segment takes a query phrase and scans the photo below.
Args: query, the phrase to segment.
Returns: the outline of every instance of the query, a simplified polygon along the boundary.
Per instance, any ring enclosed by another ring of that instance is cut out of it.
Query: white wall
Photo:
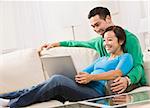
[[[75,32],[76,40],[88,40],[92,38],[93,37],[98,36],[92,30],[89,24],[87,16],[89,11],[93,8],[97,6],[105,6],[109,8],[113,16],[112,17],[115,23],[115,24],[120,25],[126,28],[135,33],[137,33],[137,32],[139,25],[139,21],[142,17],[149,16],[147,15],[148,13],[147,9],[148,7],[147,2],[148,0],[144,2],[140,1],[112,1],[110,2],[102,0],[103,1],[70,1],[72,2],[66,1],[67,2],[63,1],[62,2],[58,1],[0,1],[0,51],[6,49],[17,49],[26,48],[30,47],[35,48],[37,47],[44,42],[51,42],[65,40],[71,40],[73,39],[72,35],[71,26],[74,25],[75,27]]]
[[[1,41],[0,48],[3,49],[17,49],[21,48],[34,47],[34,48],[40,45],[41,43],[46,41],[51,42],[63,40],[73,40],[71,26],[74,25],[75,27],[75,31],[76,39],[79,40],[84,40],[89,39],[90,35],[89,34],[89,26],[87,22],[87,15],[89,11],[89,9],[94,8],[95,4],[99,4],[101,2],[68,2],[62,1],[64,2],[54,1],[4,1],[0,1],[0,31]]]
[[[148,28],[150,28],[150,1],[148,0],[141,0],[137,1],[133,0],[135,1],[123,1],[119,2],[119,5],[120,7],[118,16],[122,16],[120,18],[120,25],[127,29],[133,33],[136,34],[140,41],[142,48],[143,51],[148,47],[150,46],[150,41],[148,42],[145,41],[150,40],[150,34],[149,34],[150,32]]]

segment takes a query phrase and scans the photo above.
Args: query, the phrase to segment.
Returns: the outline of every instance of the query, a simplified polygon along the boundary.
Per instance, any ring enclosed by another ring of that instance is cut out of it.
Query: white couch
[[[14,91],[20,89],[27,88],[42,82],[48,79],[49,78],[47,73],[43,71],[43,70],[40,58],[37,53],[36,50],[32,49],[24,49],[26,50],[21,50],[6,54],[4,54],[0,55],[0,93],[4,93]],[[75,68],[76,67],[78,71],[82,70],[83,68],[89,64],[98,57],[98,55],[95,50],[86,48],[76,47],[60,47],[56,48],[53,48],[49,50],[45,51],[44,50],[41,54],[43,57],[48,56],[52,56],[71,55],[75,64]],[[58,106],[63,104],[55,100],[52,101],[35,104],[27,107],[25,108],[44,108]],[[150,60],[146,59],[145,62],[145,67],[147,75],[150,79],[150,74],[147,73],[150,72]],[[140,90],[150,89],[150,87],[142,87],[136,90]]]

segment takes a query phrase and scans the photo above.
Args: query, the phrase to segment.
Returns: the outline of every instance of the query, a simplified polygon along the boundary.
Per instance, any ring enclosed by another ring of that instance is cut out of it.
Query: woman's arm
[[[116,78],[116,76],[122,76],[123,75],[121,71],[122,70],[112,70],[104,73],[98,74],[91,74],[91,76],[90,74],[91,78],[92,81],[103,80],[111,80]]]
[[[82,83],[85,84],[91,81],[106,80],[110,80],[115,78],[115,76],[123,76],[125,75],[132,69],[133,65],[133,60],[131,55],[127,53],[123,55],[119,58],[119,62],[115,69],[116,70],[110,70],[110,71],[98,74],[91,74],[85,73],[83,72],[76,76],[76,80],[78,83]]]
[[[76,76],[75,78],[76,82],[80,83],[81,84],[86,84],[90,82],[91,81],[106,80],[110,80],[115,78],[115,76],[122,76],[122,72],[119,70],[111,70],[111,71],[99,74],[90,74],[85,72],[81,72],[77,75]]]
[[[94,65],[104,57],[99,57],[101,58],[96,59],[93,63],[82,70],[82,72],[85,72],[91,74],[89,73],[93,72],[94,68]]]
[[[113,79],[117,76],[123,76],[127,75],[129,71],[133,68],[133,60],[131,55],[127,53],[126,53],[119,58],[119,62],[115,69],[116,70],[113,70],[103,73],[97,75],[93,75],[93,78],[92,76],[90,77],[94,80],[109,80]]]

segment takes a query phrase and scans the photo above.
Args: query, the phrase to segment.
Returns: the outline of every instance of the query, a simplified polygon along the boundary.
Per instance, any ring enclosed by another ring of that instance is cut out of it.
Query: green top
[[[143,56],[139,41],[135,35],[130,32],[126,30],[125,31],[126,35],[126,39],[125,52],[127,52],[131,54],[133,58],[134,62],[134,64],[132,65],[134,65],[133,69],[129,72],[127,76],[130,78],[131,82],[131,84],[139,84],[140,86],[142,85],[146,85],[147,83],[144,71],[143,64]],[[109,56],[109,55],[103,45],[103,38],[101,37],[97,37],[97,38],[87,41],[64,41],[60,42],[60,46],[71,47],[83,47],[95,49],[99,54],[101,57],[104,56]]]

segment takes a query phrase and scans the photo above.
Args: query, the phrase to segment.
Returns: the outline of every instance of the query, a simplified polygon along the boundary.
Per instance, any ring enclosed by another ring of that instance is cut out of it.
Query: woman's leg
[[[7,99],[13,99],[19,97],[20,95],[25,93],[34,88],[35,86],[32,87],[27,89],[24,89],[12,92],[3,94],[0,94],[0,98]]]
[[[70,101],[76,101],[86,99],[92,98],[100,96],[97,92],[89,87],[88,87],[84,85],[80,85],[78,84],[74,81],[64,76],[60,75],[54,75],[48,80],[42,84],[37,86],[33,89],[32,89],[28,92],[27,92],[15,99],[12,99],[9,104],[9,106],[13,108],[13,107],[17,108],[16,107],[26,106],[34,103],[46,101],[53,99],[57,99],[60,98],[64,100],[65,101],[69,100]]]

